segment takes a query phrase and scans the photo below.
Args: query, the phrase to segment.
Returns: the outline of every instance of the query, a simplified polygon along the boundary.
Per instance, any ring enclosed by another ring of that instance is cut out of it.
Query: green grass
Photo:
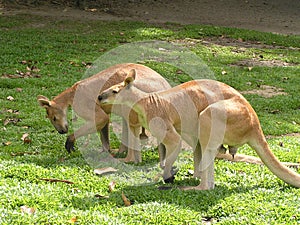
[[[276,156],[282,161],[299,162],[299,137],[279,136],[284,134],[300,132],[300,69],[299,36],[285,36],[238,29],[196,25],[182,26],[175,24],[166,24],[160,25],[121,21],[117,22],[56,20],[35,16],[0,16],[0,105],[0,135],[1,141],[0,160],[0,224],[68,224],[72,218],[76,217],[76,224],[200,224],[211,221],[218,224],[300,224],[299,198],[300,191],[282,182],[263,166],[216,161],[216,187],[213,191],[185,192],[175,189],[159,191],[158,187],[164,185],[161,179],[155,180],[156,174],[160,172],[158,165],[158,155],[156,149],[144,149],[143,162],[139,165],[119,165],[119,172],[106,176],[97,176],[78,150],[68,155],[64,148],[65,136],[57,133],[46,118],[44,110],[37,105],[36,97],[39,93],[52,98],[83,77],[87,67],[81,62],[92,62],[111,50],[126,44],[140,41],[157,40],[174,42],[187,38],[199,40],[209,37],[224,37],[259,42],[283,48],[244,48],[212,44],[204,45],[197,41],[187,48],[203,60],[213,72],[216,79],[225,82],[241,91],[256,89],[262,84],[282,88],[288,95],[274,97],[267,99],[257,95],[245,95],[258,113],[265,135],[273,135],[268,141]],[[183,150],[176,164],[180,168],[173,186],[196,185],[199,181],[192,178],[188,171],[192,169],[192,154]],[[158,60],[144,61],[145,64],[158,71],[174,85],[191,79],[187,74],[178,73],[178,68]],[[254,67],[251,71],[246,67],[229,66],[242,59],[249,59],[254,56],[263,55],[263,59],[279,59],[296,65],[289,67]],[[27,67],[35,66],[40,71],[32,72],[41,77],[15,78],[5,78],[17,71],[28,72]],[[74,184],[46,182],[40,178],[53,178],[72,181]],[[20,207],[26,205],[36,210],[32,216],[20,211]],[[125,207],[121,197],[122,191],[133,203],[130,207]],[[20,138],[27,132],[32,143],[26,144]],[[238,151],[245,153],[255,155],[249,147],[245,146]],[[116,181],[115,191],[110,192],[108,186],[112,180]],[[112,135],[112,145],[117,147],[118,140]],[[12,96],[14,101],[7,100],[7,96]]]

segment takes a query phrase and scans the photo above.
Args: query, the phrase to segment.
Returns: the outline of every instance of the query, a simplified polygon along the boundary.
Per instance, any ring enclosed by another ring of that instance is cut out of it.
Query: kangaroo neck
[[[77,86],[77,84],[75,84],[75,85],[67,89],[58,95],[53,99],[54,102],[59,105],[63,108],[66,108],[73,105],[73,102]]]

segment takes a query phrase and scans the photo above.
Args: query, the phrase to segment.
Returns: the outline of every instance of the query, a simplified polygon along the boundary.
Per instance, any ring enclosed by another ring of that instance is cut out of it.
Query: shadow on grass
[[[159,190],[158,184],[149,184],[151,185],[135,186],[127,186],[121,190],[114,191],[110,194],[108,198],[87,197],[81,198],[77,197],[72,199],[72,203],[73,207],[83,210],[97,204],[103,205],[102,204],[114,205],[119,208],[126,207],[122,199],[122,194],[123,192],[130,201],[132,205],[130,207],[138,206],[139,205],[157,203],[162,205],[166,204],[170,205],[175,205],[180,208],[185,209],[191,210],[197,212],[207,212],[211,208],[216,205],[221,201],[226,198],[237,193],[246,193],[258,187],[242,187],[229,189],[228,187],[220,185],[221,186],[216,186],[214,190],[206,191],[183,191],[178,189],[176,185],[172,185],[172,189],[166,190]],[[187,182],[188,184],[195,183],[193,179],[189,180],[184,180],[186,186]]]
[[[214,190],[206,191],[183,191],[178,189],[179,186],[191,185],[196,186],[200,182],[193,179],[187,179],[181,182],[175,182],[178,184],[172,186],[173,188],[169,190],[159,190],[157,184],[146,186],[128,186],[122,190],[126,193],[128,198],[135,204],[147,203],[152,202],[158,202],[170,204],[174,204],[184,208],[188,208],[195,211],[207,211],[211,207],[215,205],[225,198],[235,193],[242,193],[247,192],[256,187],[242,187],[234,189],[229,189],[225,186],[216,186]],[[115,194],[121,195],[119,192]]]

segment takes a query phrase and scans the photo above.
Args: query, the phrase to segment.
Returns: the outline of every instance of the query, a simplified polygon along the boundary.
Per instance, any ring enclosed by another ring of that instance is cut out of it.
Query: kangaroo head
[[[50,101],[47,97],[40,95],[37,97],[38,103],[39,101],[40,106],[46,109],[47,116],[46,116],[51,122],[57,131],[61,134],[67,133],[68,132],[68,128],[67,115],[66,109],[64,109],[59,105],[54,102],[55,101]]]
[[[118,84],[112,86],[101,93],[98,97],[99,102],[103,105],[108,104],[117,104],[119,103],[117,99],[119,93],[128,90],[135,79],[136,75],[136,73],[135,69],[133,69],[129,71],[124,81]],[[126,94],[124,93],[123,95],[125,96]],[[121,99],[118,100],[122,101]]]

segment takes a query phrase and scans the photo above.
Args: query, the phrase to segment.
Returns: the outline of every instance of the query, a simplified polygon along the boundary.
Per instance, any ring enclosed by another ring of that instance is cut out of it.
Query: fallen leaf
[[[33,207],[29,207],[25,205],[23,206],[21,206],[20,209],[22,213],[25,213],[30,214],[30,215],[35,213],[35,209]]]
[[[76,216],[72,217],[69,221],[71,223],[75,223],[77,221],[77,217]]]
[[[16,88],[16,92],[22,92],[24,90],[21,88]]]
[[[12,144],[13,143],[9,141],[2,144],[5,146],[8,146]]]
[[[19,113],[20,115],[19,111],[20,110],[7,109],[6,112],[18,115]]]
[[[10,101],[13,101],[15,99],[11,96],[8,96],[6,99]]]
[[[125,205],[126,206],[130,206],[131,204],[130,200],[125,196],[123,192],[122,193],[122,198]]]
[[[118,170],[114,168],[110,167],[105,167],[103,168],[98,168],[94,170],[94,173],[98,175],[104,175],[102,174],[117,172]]]
[[[227,73],[224,69],[221,73],[222,75],[226,75]]]
[[[16,73],[21,76],[24,76],[24,73],[22,71],[18,70],[16,70]]]
[[[24,140],[24,144],[29,144],[33,141],[32,140],[28,138]]]
[[[109,191],[112,192],[113,192],[116,184],[114,181],[111,181],[109,184]]]
[[[10,120],[9,119],[5,119],[3,123],[3,124],[5,127],[8,123],[9,125]]]
[[[24,141],[29,135],[30,134],[26,133],[22,135],[21,140],[23,140]]]
[[[178,70],[177,69],[176,74],[183,74],[183,71],[182,70]]]
[[[90,62],[84,62],[83,60],[82,65],[85,66],[87,68],[91,68],[92,67],[92,63]]]
[[[4,120],[3,125],[5,126],[10,123],[16,124],[22,120],[18,118],[8,118]]]
[[[30,134],[26,133],[22,135],[21,140],[23,140],[23,142],[27,144],[32,142],[30,138],[29,139],[29,135]]]

